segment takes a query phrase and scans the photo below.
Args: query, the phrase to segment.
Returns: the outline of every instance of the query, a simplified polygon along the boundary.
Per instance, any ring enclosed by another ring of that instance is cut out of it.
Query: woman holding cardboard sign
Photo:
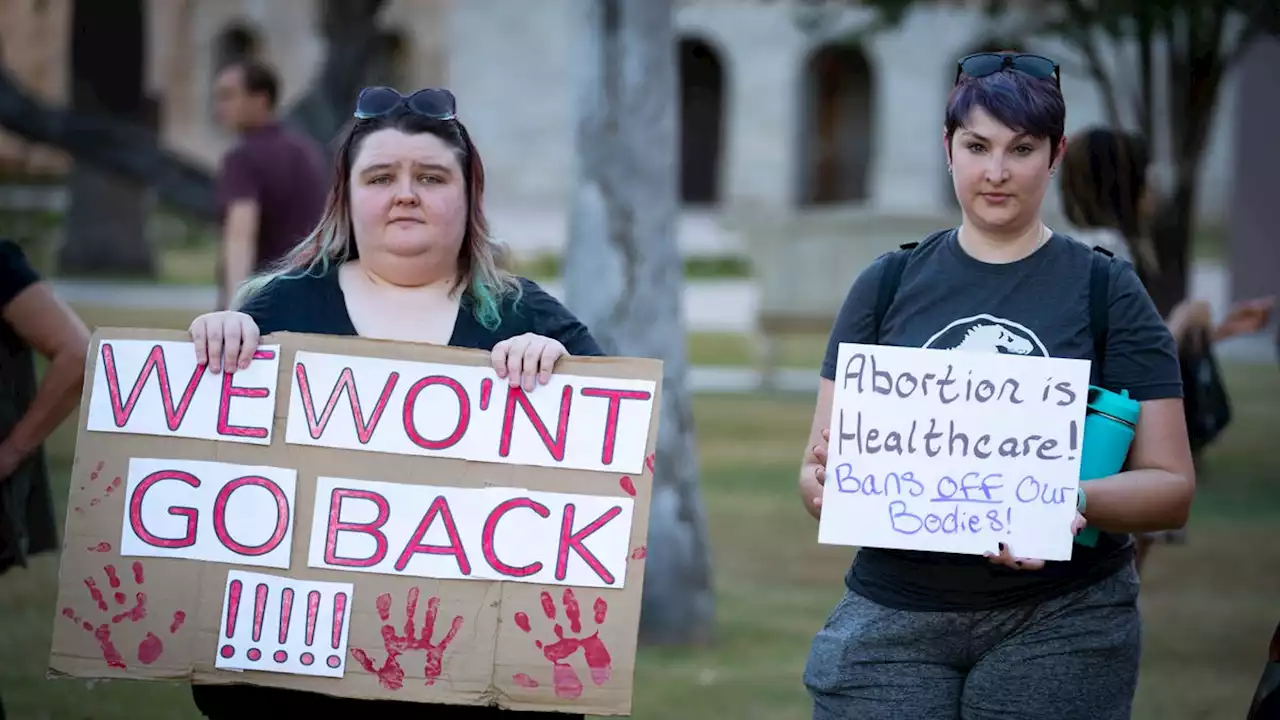
[[[862,547],[846,577],[847,592],[814,640],[804,677],[817,718],[1040,718],[1104,720],[1128,718],[1138,675],[1140,631],[1131,533],[1180,527],[1188,515],[1195,482],[1182,408],[1180,372],[1172,338],[1130,265],[1050,230],[1041,221],[1041,203],[1063,154],[1065,109],[1056,62],[1042,57],[1017,53],[980,53],[961,60],[944,116],[944,152],[963,214],[962,225],[876,259],[853,283],[830,337],[810,439],[798,480],[805,508],[820,519],[837,374],[837,354],[841,342],[1092,359],[1092,385],[1127,394],[1139,407],[1124,471],[1080,484],[1074,523],[1060,532],[1076,533],[1085,525],[1102,534],[1092,545],[1075,545],[1070,561],[1050,562],[1018,556],[1018,548],[995,543],[986,556]],[[858,456],[838,458],[857,467]]]
[[[454,96],[445,89],[425,89],[405,97],[392,88],[362,90],[356,105],[355,117],[342,136],[329,198],[320,224],[273,271],[248,281],[235,298],[239,311],[216,312],[196,318],[190,329],[198,357],[213,372],[247,367],[261,335],[279,331],[366,337],[490,350],[496,374],[530,391],[548,381],[558,359],[570,355],[604,355],[586,327],[555,299],[532,282],[509,273],[504,248],[491,239],[483,209],[484,171],[480,156],[456,114]],[[297,691],[243,685],[193,687],[196,703],[208,718],[233,718],[276,701],[296,714],[332,717],[368,712],[380,719],[419,717],[440,706],[403,702],[354,700]],[[448,706],[448,717],[460,719],[546,715],[550,713],[516,713],[488,707]]]

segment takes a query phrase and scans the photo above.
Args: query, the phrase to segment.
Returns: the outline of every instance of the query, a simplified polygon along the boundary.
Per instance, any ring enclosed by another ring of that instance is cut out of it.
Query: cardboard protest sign
[[[95,333],[82,401],[50,664],[50,677],[188,679],[196,683],[246,683],[362,698],[552,710],[593,715],[629,715],[661,388],[660,361],[575,357],[563,362],[549,384],[527,394],[495,376],[486,353],[427,345],[284,333],[267,336],[246,371],[215,375],[198,366],[186,333],[104,328]]]
[[[819,543],[969,554],[998,553],[1001,541],[1020,557],[1065,561],[1071,557],[1082,439],[1090,372],[1090,361],[972,352],[854,344],[839,345],[828,457],[819,531]]]

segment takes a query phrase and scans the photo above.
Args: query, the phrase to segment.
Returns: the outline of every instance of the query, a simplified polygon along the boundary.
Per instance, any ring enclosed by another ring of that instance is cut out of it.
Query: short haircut
[[[270,108],[275,109],[278,101],[279,81],[276,72],[267,64],[258,60],[246,59],[231,63],[228,67],[238,68],[241,72],[242,80],[245,91],[251,95],[265,95]]]
[[[1041,79],[1013,70],[1003,70],[985,76],[976,78],[963,75],[951,93],[946,107],[945,122],[946,135],[949,140],[964,123],[975,108],[980,107],[1006,126],[1018,132],[1049,140],[1051,148],[1051,162],[1056,156],[1059,142],[1064,135],[1066,104],[1053,78]]]

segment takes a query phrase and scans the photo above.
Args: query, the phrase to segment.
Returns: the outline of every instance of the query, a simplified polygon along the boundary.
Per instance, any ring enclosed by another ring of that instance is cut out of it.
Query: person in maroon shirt
[[[215,102],[219,123],[228,131],[239,135],[239,141],[223,159],[218,175],[218,195],[223,227],[222,247],[219,256],[219,309],[226,309],[240,282],[272,265],[308,234],[319,220],[327,188],[327,162],[322,148],[311,138],[282,124],[277,117],[278,81],[272,69],[257,61],[243,61],[224,67],[215,80]]]

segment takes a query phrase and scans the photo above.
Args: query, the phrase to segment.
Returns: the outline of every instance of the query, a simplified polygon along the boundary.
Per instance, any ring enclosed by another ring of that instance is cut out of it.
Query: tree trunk
[[[114,178],[89,164],[76,162],[71,171],[69,208],[63,227],[64,241],[58,252],[58,269],[62,275],[107,275],[153,279],[158,272],[149,231],[152,199],[146,188],[135,181]],[[153,120],[145,88],[146,50],[146,12],[142,0],[108,3],[97,0],[75,0],[72,12],[71,71],[71,105],[74,111],[108,114],[137,124]]]
[[[1168,51],[1169,126],[1175,177],[1173,190],[1155,221],[1152,236],[1160,268],[1159,274],[1148,288],[1159,310],[1165,315],[1187,296],[1192,241],[1196,230],[1195,216],[1198,183],[1223,74],[1232,49],[1222,47],[1223,10],[1218,9],[1213,17],[1205,18],[1189,10],[1173,33]]]
[[[699,473],[682,308],[683,267],[676,240],[678,171],[677,100],[671,0],[575,0],[579,57],[569,65],[577,70],[576,181],[565,268],[567,301],[610,355],[661,358],[664,373],[640,633],[642,643],[691,644],[710,640],[714,603],[705,515],[698,482]]]
[[[319,75],[309,90],[286,115],[286,120],[301,128],[332,152],[336,149],[333,144],[336,135],[350,118],[368,68],[378,55],[379,31],[377,17],[386,0],[324,0],[321,9],[321,25],[327,48],[325,59]]]

